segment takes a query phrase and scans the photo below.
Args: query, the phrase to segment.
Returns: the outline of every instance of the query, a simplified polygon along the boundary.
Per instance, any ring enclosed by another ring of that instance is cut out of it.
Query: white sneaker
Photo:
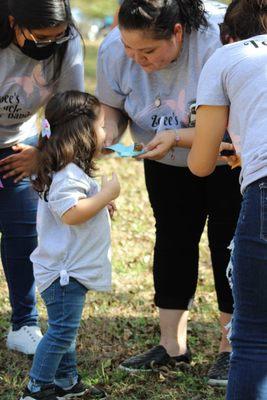
[[[39,327],[37,326],[24,326],[17,331],[10,330],[7,337],[7,343],[6,341],[7,347],[11,350],[15,350],[21,352],[25,354],[31,355],[35,354],[36,349],[43,336]]]

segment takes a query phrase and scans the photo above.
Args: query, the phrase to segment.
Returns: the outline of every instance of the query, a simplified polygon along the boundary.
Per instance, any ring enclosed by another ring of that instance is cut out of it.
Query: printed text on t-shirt
[[[30,116],[30,112],[28,111],[22,112],[22,109],[19,107],[20,101],[19,95],[15,92],[12,94],[7,94],[3,96],[0,96],[0,119],[3,115],[3,111],[5,111],[5,114],[6,118],[11,119],[15,119],[17,120],[26,118]]]

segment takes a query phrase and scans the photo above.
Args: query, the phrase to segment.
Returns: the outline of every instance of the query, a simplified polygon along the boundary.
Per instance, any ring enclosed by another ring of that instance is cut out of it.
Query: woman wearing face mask
[[[73,24],[69,1],[55,0],[0,0],[0,57],[1,61],[0,76],[0,176],[1,182],[0,203],[1,251],[2,262],[9,290],[10,301],[12,309],[11,326],[7,339],[7,347],[28,354],[33,354],[42,336],[38,326],[33,272],[29,256],[37,244],[37,240],[35,227],[37,199],[31,188],[28,176],[33,173],[37,159],[37,151],[34,146],[37,134],[36,113],[47,103],[51,96],[57,92],[73,89],[84,90],[83,59],[80,38]]]
[[[229,362],[230,347],[226,337],[225,326],[232,314],[232,297],[225,273],[229,258],[228,246],[232,238],[239,210],[240,200],[238,177],[239,171],[230,169],[227,165],[218,166],[212,176],[204,180],[194,177],[187,167],[187,150],[182,148],[190,145],[194,133],[195,105],[197,83],[202,67],[213,52],[221,45],[219,36],[218,23],[226,7],[219,3],[210,3],[211,17],[205,14],[202,1],[181,0],[124,0],[119,12],[119,29],[114,29],[107,37],[99,50],[97,95],[105,107],[108,144],[116,141],[129,122],[134,141],[145,143],[147,152],[144,156],[145,179],[156,222],[156,240],[154,258],[155,303],[159,310],[161,335],[160,345],[123,362],[120,366],[126,370],[149,370],[158,365],[174,365],[180,362],[190,362],[191,357],[187,345],[187,317],[196,289],[198,273],[198,245],[208,216],[208,234],[222,329],[222,337],[218,358],[209,376],[211,384],[226,384]]]

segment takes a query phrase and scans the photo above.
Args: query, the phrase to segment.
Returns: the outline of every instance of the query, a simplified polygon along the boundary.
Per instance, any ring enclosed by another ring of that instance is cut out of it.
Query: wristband
[[[179,134],[179,130],[175,129],[176,130],[173,130],[175,134],[174,143],[171,149],[171,159],[174,160],[175,158],[175,148],[178,147],[178,144],[181,139]]]
[[[179,130],[177,129],[174,130],[175,136],[174,143],[173,147],[178,147],[178,143],[180,142],[181,138],[179,134]]]

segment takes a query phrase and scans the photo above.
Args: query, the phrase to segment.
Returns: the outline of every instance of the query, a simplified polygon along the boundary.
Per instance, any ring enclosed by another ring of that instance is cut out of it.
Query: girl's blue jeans
[[[245,191],[235,236],[235,244],[232,256],[233,268],[233,282],[234,312],[231,338],[233,349],[227,394],[227,400],[267,400],[267,394],[267,177],[249,185]]]
[[[4,186],[0,191],[0,221],[1,243],[1,257],[5,275],[9,291],[9,295],[12,311],[11,320],[13,330],[19,330],[22,326],[29,325],[27,326],[37,325],[37,315],[36,303],[35,288],[32,264],[29,258],[30,255],[37,245],[36,220],[38,197],[31,187],[29,179],[23,179],[21,182],[15,183],[13,178],[3,179],[3,173],[0,173],[0,178]],[[14,153],[13,149],[10,148],[6,149],[0,149],[0,160]],[[24,142],[30,144],[34,141],[36,142],[36,137]]]
[[[70,278],[69,284],[65,286],[60,286],[59,279],[53,282],[53,284],[41,293],[47,309],[48,319],[48,329],[38,346],[33,360],[33,364],[30,373],[31,380],[28,388],[33,391],[38,391],[42,386],[55,383],[62,388],[70,387],[77,382],[76,342],[77,333],[80,323],[87,290],[84,286],[74,279]]]

